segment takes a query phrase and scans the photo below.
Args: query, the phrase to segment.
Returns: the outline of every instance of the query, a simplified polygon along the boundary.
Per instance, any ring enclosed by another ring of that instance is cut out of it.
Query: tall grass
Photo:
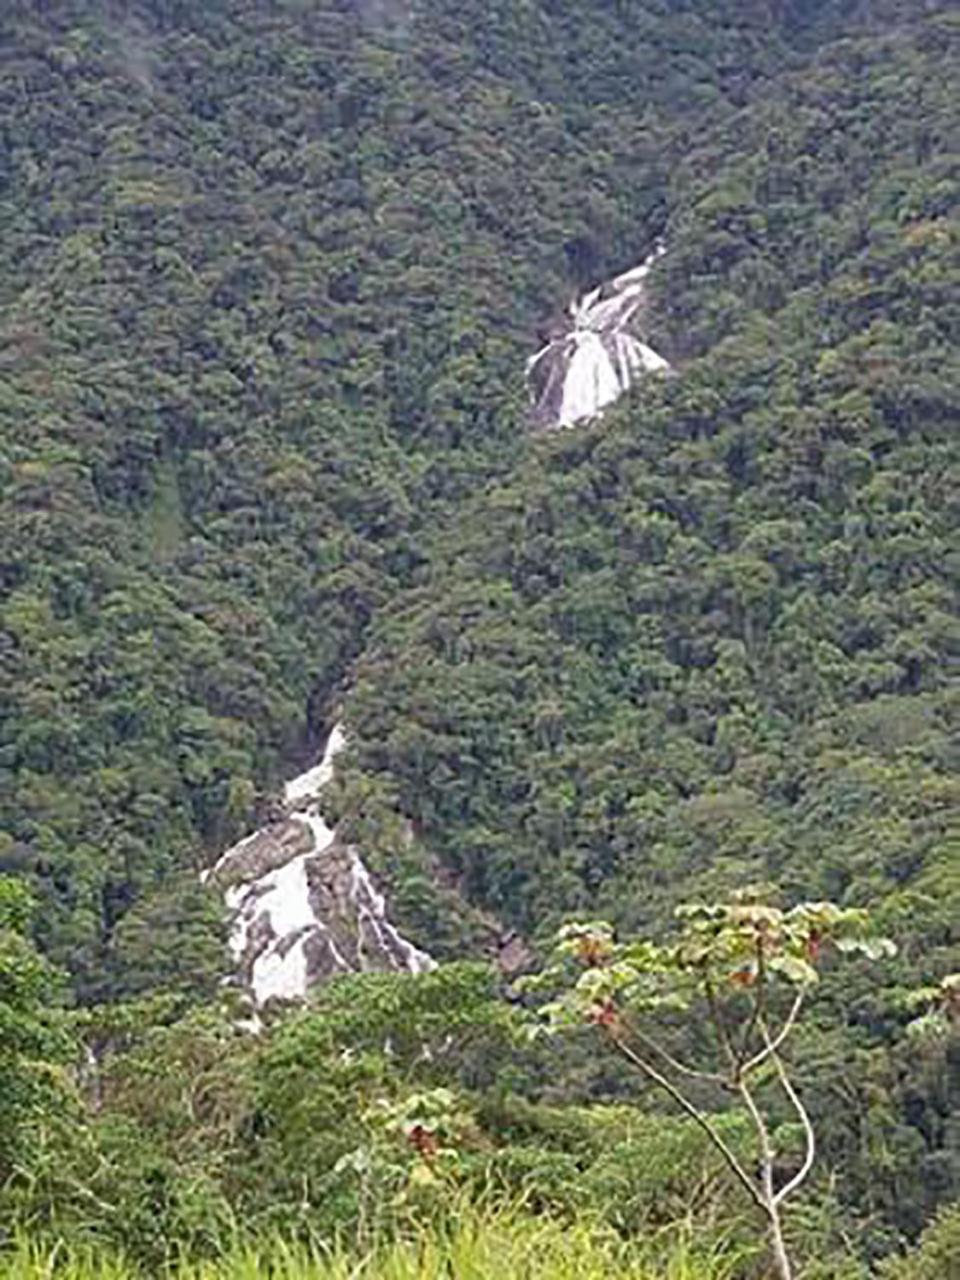
[[[449,1226],[425,1229],[406,1240],[387,1242],[363,1254],[347,1247],[306,1246],[277,1240],[262,1244],[237,1244],[216,1261],[176,1263],[163,1271],[164,1280],[735,1280],[742,1272],[743,1255],[721,1246],[702,1246],[676,1233],[638,1245],[624,1243],[609,1231],[587,1223],[560,1223],[511,1209],[485,1210],[467,1207]],[[145,1280],[151,1273],[120,1257],[62,1244],[45,1245],[23,1240],[0,1260],[2,1280]]]

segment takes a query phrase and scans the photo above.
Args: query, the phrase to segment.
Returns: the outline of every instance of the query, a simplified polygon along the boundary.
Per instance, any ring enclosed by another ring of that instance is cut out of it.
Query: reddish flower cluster
[[[406,1136],[409,1143],[423,1158],[429,1160],[436,1156],[438,1149],[438,1142],[436,1136],[421,1124],[416,1124],[408,1132]]]
[[[592,935],[587,935],[580,940],[577,953],[577,957],[585,967],[594,968],[602,966],[606,960],[607,952],[606,947],[602,939]]]
[[[592,1007],[587,1014],[587,1020],[591,1023],[609,1030],[615,1028],[619,1022],[619,1013],[612,999],[607,999]]]

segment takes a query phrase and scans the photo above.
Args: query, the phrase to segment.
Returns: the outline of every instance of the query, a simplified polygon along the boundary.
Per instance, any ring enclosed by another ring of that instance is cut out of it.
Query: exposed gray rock
[[[501,936],[498,943],[496,958],[499,969],[506,977],[513,977],[527,969],[531,968],[536,962],[536,957],[523,938],[518,934],[511,931]]]
[[[332,731],[322,763],[286,784],[284,811],[273,821],[227,850],[205,877],[225,891],[225,899],[234,913],[230,941],[239,976],[259,1007],[272,999],[301,999],[310,987],[338,973],[376,970],[418,972],[434,967],[432,959],[402,936],[388,920],[385,900],[374,884],[357,848],[339,840],[320,815],[318,797],[333,771],[333,761],[344,740],[339,725]]]
[[[273,822],[240,841],[224,854],[208,875],[209,881],[225,890],[246,882],[254,881],[283,866],[293,858],[314,850],[314,836],[309,825],[295,815]]]

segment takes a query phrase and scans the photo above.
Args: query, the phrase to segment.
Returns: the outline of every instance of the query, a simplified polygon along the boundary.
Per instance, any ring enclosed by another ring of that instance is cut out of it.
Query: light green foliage
[[[552,1214],[590,1212],[636,1241],[661,1231],[669,1231],[692,1213],[701,1242],[727,1237],[750,1251],[752,1226],[739,1211],[722,1159],[700,1128],[684,1116],[624,1104],[592,1107],[532,1105],[516,1097],[499,1104],[488,1101],[477,1114],[486,1131],[505,1135],[506,1143],[492,1155],[490,1166],[494,1184],[523,1197],[524,1202]],[[730,1113],[715,1118],[719,1129],[728,1145],[746,1156],[750,1138],[742,1119]]]
[[[188,1264],[169,1270],[170,1280],[259,1280],[268,1276],[275,1280],[445,1280],[452,1275],[459,1280],[489,1280],[493,1276],[526,1277],[530,1280],[660,1280],[732,1280],[745,1257],[734,1248],[703,1248],[690,1238],[652,1240],[643,1245],[626,1245],[610,1232],[584,1221],[571,1224],[532,1217],[520,1206],[504,1205],[486,1206],[460,1200],[447,1228],[418,1231],[404,1241],[376,1246],[361,1253],[338,1247],[308,1247],[278,1243],[230,1249],[221,1261],[201,1266]],[[25,1244],[5,1264],[4,1275],[11,1280],[41,1280],[55,1263],[63,1280],[140,1280],[145,1275],[128,1262],[88,1256],[65,1249],[49,1254]]]
[[[577,1025],[585,1020],[600,1023],[620,1006],[640,1016],[662,1010],[688,1011],[694,999],[711,1003],[747,993],[766,1001],[778,981],[803,991],[818,982],[817,965],[826,949],[845,955],[859,953],[873,960],[896,955],[895,946],[887,939],[870,937],[866,911],[841,908],[830,902],[803,903],[787,910],[771,904],[769,891],[760,888],[744,890],[727,904],[681,904],[675,912],[681,925],[680,935],[659,945],[647,940],[617,942],[612,926],[605,922],[568,925],[559,931],[556,950],[561,963],[522,985],[528,989],[549,986],[563,976],[563,962],[573,958],[583,969],[562,1002],[545,1006],[539,1011],[552,1026]],[[756,1031],[756,1007],[748,1002],[746,1029]],[[748,1061],[749,1040],[740,1045],[742,1062]]]
[[[484,1064],[491,1070],[519,1034],[519,1020],[500,997],[497,974],[487,963],[463,962],[444,966],[419,976],[416,983],[385,974],[348,975],[314,993],[307,1008],[286,1021],[277,1036],[278,1054],[299,1035],[333,1052],[348,1046],[357,1051],[380,1052],[389,1041],[389,1054],[402,1071],[416,1066],[419,1071],[443,1073],[455,1069],[483,1075]]]
[[[26,936],[33,904],[23,884],[0,875],[0,1184],[31,1176],[31,1169],[43,1144],[43,1131],[55,1126],[63,1113],[73,1106],[62,1068],[71,1046],[55,1008],[58,986],[54,973]]]
[[[339,1159],[333,1173],[349,1172],[357,1178],[360,1201],[359,1242],[375,1239],[382,1229],[412,1221],[414,1225],[433,1210],[438,1218],[451,1210],[462,1175],[461,1144],[475,1126],[450,1089],[437,1089],[413,1093],[398,1100],[377,1097],[361,1117],[366,1134],[363,1144]]]
[[[47,1236],[109,1243],[149,1272],[184,1255],[216,1259],[239,1236],[246,1242],[275,1234],[317,1241],[339,1237],[367,1248],[389,1236],[453,1229],[464,1196],[521,1201],[531,1212],[574,1225],[583,1215],[617,1233],[680,1232],[693,1203],[703,1216],[696,1234],[704,1254],[727,1243],[734,1253],[743,1245],[716,1157],[688,1122],[641,1115],[632,1108],[573,1108],[528,1104],[504,1091],[537,1066],[512,1033],[511,1011],[491,998],[489,971],[456,966],[418,978],[380,975],[342,979],[322,992],[315,1007],[278,1021],[255,1038],[235,1028],[235,1011],[183,1013],[183,996],[83,1012],[74,1020],[92,1058],[81,1080],[89,1109],[82,1140],[59,1152],[10,1205],[13,1214]],[[734,1122],[723,1130],[738,1148],[744,1135]],[[396,1028],[394,1044],[383,1036],[386,1025]],[[441,1009],[451,1030],[443,1037]]]
[[[936,986],[923,988],[911,993],[910,1004],[915,1007],[926,1008],[924,1012],[908,1025],[908,1033],[919,1039],[947,1037],[960,1023],[960,974],[949,974]]]
[[[787,911],[772,903],[770,890],[758,887],[743,890],[727,903],[679,905],[680,936],[658,945],[642,939],[619,942],[611,926],[603,922],[565,926],[557,937],[557,963],[524,984],[527,990],[561,985],[561,998],[540,1008],[539,1015],[553,1031],[593,1024],[641,1076],[669,1096],[706,1133],[751,1203],[765,1215],[775,1273],[784,1280],[793,1275],[781,1219],[781,1207],[811,1174],[816,1152],[816,1134],[785,1059],[806,991],[818,982],[817,966],[828,948],[845,955],[860,952],[872,959],[896,954],[889,940],[869,938],[867,912],[839,907],[829,902],[801,903]],[[756,1176],[732,1148],[697,1095],[704,1085],[727,1090],[754,1130]],[[680,1011],[691,1024],[709,1026],[712,1052],[709,1064],[683,1062],[666,1046],[657,1014]],[[790,1110],[775,1128],[776,1113],[765,1110],[759,1092],[766,1081],[778,1085]],[[803,1145],[802,1156],[783,1149],[793,1128]],[[795,989],[787,1009],[778,1009],[780,986]],[[798,1166],[778,1181],[777,1163],[793,1159]]]

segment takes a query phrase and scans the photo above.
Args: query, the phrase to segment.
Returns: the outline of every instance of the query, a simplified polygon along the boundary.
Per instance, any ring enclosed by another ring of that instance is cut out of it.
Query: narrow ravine
[[[378,970],[418,973],[435,966],[431,957],[399,933],[389,919],[384,897],[376,888],[358,849],[342,840],[324,821],[319,804],[322,791],[333,775],[335,758],[345,742],[342,725],[333,727],[321,761],[286,783],[279,816],[226,851],[204,877],[221,889],[231,914],[230,946],[237,977],[259,1008],[271,1001],[303,998],[311,987],[339,973]],[[638,332],[648,304],[647,277],[665,250],[659,243],[642,263],[570,302],[567,321],[526,366],[537,425],[558,430],[598,416],[644,375],[669,373],[670,364],[642,340]]]

